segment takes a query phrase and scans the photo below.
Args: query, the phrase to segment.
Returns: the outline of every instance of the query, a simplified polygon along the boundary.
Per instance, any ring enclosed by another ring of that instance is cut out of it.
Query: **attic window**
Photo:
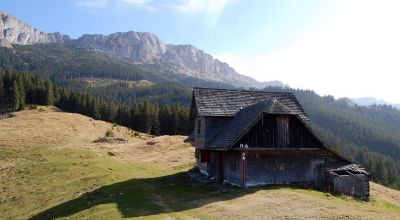
[[[197,133],[200,134],[201,134],[201,120],[198,120],[197,127]]]

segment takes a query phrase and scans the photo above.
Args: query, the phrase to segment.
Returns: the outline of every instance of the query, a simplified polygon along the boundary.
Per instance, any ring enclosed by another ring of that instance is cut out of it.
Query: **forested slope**
[[[196,86],[226,88],[232,88],[232,86],[225,84],[206,81],[184,75],[165,69],[161,66],[157,65],[150,65],[138,64],[128,60],[108,56],[100,52],[93,50],[78,48],[66,45],[52,44],[39,44],[35,45],[14,45],[14,49],[6,48],[0,48],[0,71],[7,71],[30,72],[51,80],[58,85],[74,89],[83,90],[90,94],[107,98],[107,100],[128,104],[144,100],[149,100],[165,104],[172,102],[179,102],[187,106],[190,101],[190,87]],[[120,80],[123,83],[109,83],[102,85],[87,86],[81,82],[88,79],[107,81]],[[150,82],[151,86],[129,86],[131,84],[141,80],[145,80]]]
[[[191,127],[189,123],[189,107],[175,103],[170,103],[162,105],[147,100],[138,102],[128,105],[114,102],[100,96],[94,96],[82,91],[73,90],[55,85],[50,81],[44,79],[39,76],[25,73],[8,72],[6,73],[0,73],[0,112],[7,111],[22,110],[29,104],[50,105],[54,105],[66,111],[71,112],[78,113],[98,119],[126,126],[135,130],[151,134],[189,134]]]

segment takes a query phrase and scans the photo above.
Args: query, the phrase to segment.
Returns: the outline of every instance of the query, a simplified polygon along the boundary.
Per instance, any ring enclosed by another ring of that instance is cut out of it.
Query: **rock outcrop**
[[[165,62],[174,64],[173,66],[179,66],[171,71],[201,79],[229,84],[237,86],[250,87],[260,87],[261,83],[251,78],[238,73],[226,63],[222,62],[201,50],[191,45],[173,45],[163,43],[158,37],[151,33],[135,32],[132,31],[123,33],[118,32],[107,36],[101,35],[85,35],[71,42],[76,46],[98,50],[109,55],[129,59],[136,62],[143,63],[152,63]]]
[[[7,14],[3,12],[0,12],[0,32],[1,30],[0,39],[0,46],[7,47],[11,47],[12,44],[29,45],[40,43],[63,43],[70,40],[70,38],[57,32],[55,33],[46,33],[32,27],[22,21],[11,15]]]
[[[108,55],[118,57],[129,59],[136,62],[142,62],[140,63],[151,62],[160,59],[166,51],[167,49],[166,45],[153,34],[151,33],[147,33],[135,32],[131,31],[123,33],[119,32],[115,33],[106,36],[102,35],[90,35],[86,34],[75,40],[73,42],[74,45],[79,47],[96,49],[101,51]]]

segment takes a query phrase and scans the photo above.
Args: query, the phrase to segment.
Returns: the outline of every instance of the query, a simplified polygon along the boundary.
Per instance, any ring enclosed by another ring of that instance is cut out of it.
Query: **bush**
[[[114,137],[115,135],[111,130],[107,130],[105,134],[106,137]]]

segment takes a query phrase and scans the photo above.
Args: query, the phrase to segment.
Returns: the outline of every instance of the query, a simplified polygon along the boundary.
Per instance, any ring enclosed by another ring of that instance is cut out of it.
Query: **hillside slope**
[[[190,145],[183,143],[184,136],[170,136],[152,137],[148,135],[135,133],[126,128],[95,120],[81,115],[61,112],[57,108],[47,107],[40,107],[36,110],[28,110],[16,113],[16,117],[0,120],[0,219],[52,219],[56,218],[77,219],[110,219],[144,217],[156,219],[175,218],[179,219],[196,218],[220,218],[224,219],[241,218],[248,219],[263,218],[366,219],[400,219],[400,192],[372,183],[372,201],[367,203],[347,198],[334,197],[329,194],[287,186],[253,188],[244,190],[228,186],[221,187],[212,185],[200,186],[190,181],[184,172],[194,166],[194,148]],[[97,138],[103,136],[107,130],[111,130],[117,137],[125,137],[128,143],[93,143]]]

